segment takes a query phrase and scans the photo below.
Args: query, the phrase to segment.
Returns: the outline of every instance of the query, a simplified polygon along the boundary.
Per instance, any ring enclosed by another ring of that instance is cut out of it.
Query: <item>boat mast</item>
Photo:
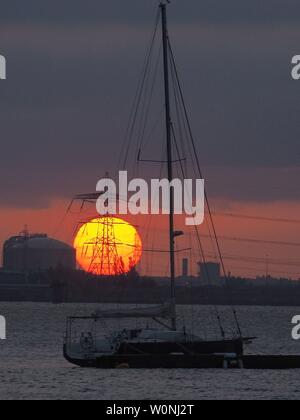
[[[166,118],[167,150],[168,172],[168,179],[170,183],[173,181],[173,168],[172,145],[172,124],[171,117],[170,98],[169,75],[169,45],[167,21],[167,11],[166,4],[163,0],[160,4],[162,19],[163,54],[164,62],[164,74],[165,96],[165,114]],[[172,329],[177,330],[176,305],[175,274],[175,242],[174,219],[174,189],[170,187],[170,214],[169,221],[170,243],[170,269],[171,291],[172,319]]]

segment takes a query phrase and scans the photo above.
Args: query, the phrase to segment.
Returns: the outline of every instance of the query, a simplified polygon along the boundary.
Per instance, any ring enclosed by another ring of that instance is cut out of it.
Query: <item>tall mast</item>
[[[173,181],[173,168],[172,145],[172,127],[170,103],[169,71],[169,46],[167,22],[167,11],[165,2],[162,1],[160,5],[162,18],[162,29],[163,45],[164,67],[165,102],[166,129],[167,139],[167,150],[168,172],[168,179],[170,183]],[[171,291],[172,317],[172,329],[177,330],[176,307],[175,275],[175,242],[174,219],[174,189],[170,187],[170,215],[169,220],[170,242],[170,269]]]

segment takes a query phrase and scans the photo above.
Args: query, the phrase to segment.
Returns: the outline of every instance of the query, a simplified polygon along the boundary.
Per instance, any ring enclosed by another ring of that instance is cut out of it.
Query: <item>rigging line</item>
[[[176,70],[173,66],[173,62],[171,59],[171,68],[173,72],[173,74],[175,73],[174,77],[173,78],[174,90],[175,100],[179,109],[180,113],[180,117],[179,119],[183,124],[183,129],[185,134],[185,138],[189,140],[189,134],[185,116],[184,111],[180,105],[180,93],[178,89],[176,75]],[[197,173],[195,167],[196,166],[195,162],[195,158],[191,148],[190,142],[188,140],[187,142],[188,150],[190,157],[195,178],[197,178]]]
[[[148,219],[148,223],[146,227],[146,232],[147,232],[146,236],[146,240],[147,242],[150,241],[149,235],[151,234],[152,235],[151,240],[152,248],[154,251],[155,247],[155,233],[153,229],[150,230],[150,228],[152,224],[153,219],[153,215],[151,213]],[[161,180],[165,165],[161,162],[160,167],[160,173],[159,177]],[[160,160],[163,160],[165,152],[163,143],[162,145],[161,155],[162,159]],[[159,199],[159,198],[157,195],[155,198],[155,205]],[[154,264],[151,264],[150,257],[148,260],[148,264],[150,260],[151,267]],[[150,255],[150,254],[151,253],[147,254]]]
[[[204,251],[198,228],[194,226],[197,237],[199,249],[203,260],[207,278],[210,284],[211,282],[211,278],[206,262]],[[176,69],[172,60],[171,61],[170,66],[173,83],[175,102],[177,102],[177,110],[179,108],[180,99],[179,101],[180,94],[177,90],[176,75]],[[186,173],[180,158],[180,153],[177,140],[176,135],[173,124],[172,123],[171,127],[177,154],[183,178],[186,179]],[[214,309],[218,322],[221,334],[224,339],[225,337],[225,331],[223,327],[221,318],[219,310],[217,305],[213,305]],[[178,122],[180,126],[180,118]],[[189,198],[192,199],[192,197]],[[184,121],[184,116],[183,119]]]
[[[177,154],[178,154],[178,159],[180,163],[180,166],[183,178],[185,179],[185,171],[183,166],[182,161],[180,158],[180,152],[178,147],[178,143],[176,137],[176,133],[175,133],[173,124],[171,124],[171,128],[173,136]],[[225,338],[225,331],[223,327],[220,315],[220,313],[216,305],[214,305],[214,309],[216,314],[220,330],[222,337]],[[204,249],[203,248],[198,229],[195,226],[198,237],[199,248],[202,256],[203,261],[205,261]],[[207,266],[205,263],[205,267],[207,278],[210,282],[211,281],[209,271]]]
[[[193,263],[196,267],[196,263],[195,258],[194,258],[192,253],[193,243],[191,232],[189,232],[189,244],[191,249],[189,253],[189,257],[190,265]],[[195,313],[194,304],[192,307],[192,332],[194,335],[195,328],[194,321],[195,317]],[[204,328],[206,340],[207,338],[207,328],[205,322],[203,328]],[[194,288],[194,283],[195,282],[191,281],[191,287]]]
[[[184,113],[182,109],[182,106],[180,106],[180,94],[178,91],[178,87],[176,81],[176,77],[174,74],[175,72],[172,60],[171,62],[172,75],[173,79],[174,93],[176,108],[177,113],[177,117],[179,124],[180,131],[182,132],[182,128],[181,124],[183,125],[183,129],[185,133],[185,138],[188,139],[189,137],[185,119]],[[193,154],[191,150],[190,142],[187,139],[188,150],[192,165],[193,170],[195,177],[196,179],[197,177],[197,173],[195,167],[195,163]],[[188,171],[187,164],[185,169],[186,175]],[[195,231],[197,236],[198,236],[198,231],[196,227]],[[214,245],[212,240],[212,246],[214,250]],[[209,230],[209,234],[210,232],[210,228]],[[183,138],[182,141],[183,143]]]
[[[148,242],[149,236],[150,229],[152,222],[153,216],[151,213],[148,218],[148,220],[147,224],[145,228],[143,228],[146,232],[146,239]],[[162,175],[164,167],[163,161],[161,159],[160,168],[160,174],[159,178],[162,178]],[[152,240],[153,246],[154,248],[154,231],[152,228],[151,232],[153,236]],[[159,198],[157,195],[155,198],[155,205],[159,199]],[[163,160],[164,154],[164,148],[163,146],[162,154],[162,158]]]
[[[201,179],[203,179],[202,172],[200,166],[199,160],[194,141],[191,128],[187,111],[179,78],[175,61],[171,45],[169,40],[170,53],[172,60],[173,64],[180,96],[188,129],[189,134],[192,144],[193,150],[193,154],[195,157],[198,170]],[[220,260],[225,277],[226,275],[225,265],[222,256],[222,255],[215,229],[212,218],[208,198],[205,191],[205,198],[209,213],[212,226],[219,255]],[[237,328],[240,336],[242,335],[237,315],[235,307],[231,304],[233,312]],[[199,234],[198,230],[196,227],[197,237]]]
[[[147,128],[149,118],[150,110],[154,93],[159,67],[160,59],[162,50],[162,46],[160,46],[156,63],[155,68],[154,75],[150,92],[149,99],[145,116],[144,124],[142,132],[140,136],[140,140],[138,148],[139,152],[142,148],[144,143],[146,130]]]
[[[66,209],[66,211],[63,216],[61,220],[57,226],[54,230],[52,236],[55,237],[58,232],[61,228],[64,223],[65,220],[67,216],[71,211],[71,210],[73,203],[73,199],[69,204]]]
[[[177,118],[179,125],[179,129],[181,137],[183,154],[185,155],[185,150],[182,132],[181,121],[182,118],[187,140],[189,138],[185,125],[185,121],[184,114],[182,110],[182,107],[180,107],[180,92],[178,92],[178,87],[176,81],[176,75],[174,75],[175,70],[171,62],[172,75],[173,79],[174,93],[176,109],[177,114]],[[213,247],[214,252],[216,252],[215,248],[215,244],[213,240],[213,236],[212,236],[210,227],[208,224],[208,229],[211,241],[212,249]],[[189,150],[192,162],[193,166],[194,164],[193,157],[193,153]],[[195,178],[196,176],[196,170],[195,172]],[[186,167],[186,171],[187,173],[187,169]]]
[[[154,33],[151,39],[149,51],[149,55],[146,55],[144,68],[144,72],[141,78],[140,84],[138,86],[135,100],[133,104],[132,113],[128,123],[127,134],[126,133],[125,144],[127,140],[128,142],[127,150],[125,154],[124,167],[125,169],[127,162],[128,156],[137,119],[138,111],[142,97],[143,88],[145,83],[149,62],[151,55],[154,42],[158,28],[159,20],[160,18],[158,11],[156,16]],[[123,150],[121,155],[119,159],[121,160],[123,156]],[[129,125],[132,118],[132,126]],[[120,166],[120,162],[119,160],[119,164],[118,169]],[[136,103],[136,108],[135,106]]]
[[[139,123],[137,129],[136,150],[134,154],[134,157],[138,155],[139,145],[143,140],[148,122],[149,116],[149,112],[151,105],[153,94],[155,83],[155,77],[151,84],[150,82],[151,80],[152,65],[153,61],[154,49],[154,44],[149,58],[149,62],[147,72],[147,76],[145,81],[145,85],[142,94],[142,101],[141,105]],[[154,76],[156,77],[155,71]],[[150,94],[148,93],[150,89]]]
[[[178,143],[176,137],[176,133],[175,133],[173,124],[172,123],[171,127],[177,154],[178,155],[178,159],[180,163],[180,167],[183,178],[185,179],[186,177],[185,171],[183,166],[182,161],[180,158],[180,152],[178,147]],[[225,338],[225,331],[222,324],[220,313],[216,305],[214,305],[214,309],[216,314],[220,330],[222,337]],[[196,232],[198,235],[198,240],[200,252],[202,256],[203,261],[205,262],[205,258],[203,246],[199,235],[198,229],[196,227]],[[208,281],[211,282],[210,274],[207,266],[205,263],[205,268]]]
[[[130,141],[131,136],[129,134],[131,130],[132,132],[132,126],[131,124],[134,119],[136,107],[138,102],[140,87],[142,85],[142,81],[144,76],[144,71],[146,70],[143,70],[143,72],[139,81],[134,99],[130,113],[130,115],[128,121],[125,135],[121,149],[121,151],[119,157],[117,168],[117,173],[121,165],[121,160],[123,159],[125,151],[126,144]],[[144,63],[143,69],[146,68],[146,58],[145,60],[145,65]]]
[[[148,116],[147,97],[148,93],[151,74],[152,61],[152,57],[154,45],[154,37],[153,39],[153,44],[150,51],[149,56],[149,60],[147,65],[145,79],[144,84],[141,88],[140,102],[138,105],[136,113],[136,134],[137,138],[136,139],[135,150],[133,155],[134,157],[134,164],[136,160],[136,156],[138,156],[139,150],[138,152],[139,144],[139,138],[142,139],[144,135],[143,128],[146,129],[147,124],[148,120]],[[151,102],[152,92],[149,101],[149,107]],[[132,137],[134,137],[134,127],[132,133]],[[139,115],[139,125],[137,121]],[[136,167],[138,172],[139,167]],[[129,148],[128,151],[129,154]]]
[[[151,129],[147,135],[146,138],[143,143],[140,147],[140,149],[138,152],[137,161],[138,163],[143,162],[145,162],[145,160],[141,158],[142,154],[142,152],[143,144],[147,144],[146,143],[151,140],[154,135],[156,129],[157,131],[159,123],[159,122],[161,118],[161,113],[163,112],[163,108],[162,111],[159,111],[157,116],[155,120]],[[163,163],[163,157],[159,163]]]
[[[187,123],[191,142],[192,142],[192,146],[193,150],[196,160],[197,167],[199,172],[200,178],[203,179],[202,172],[198,155],[194,138],[190,122],[186,105],[184,99],[183,91],[181,85],[177,68],[170,40],[168,40],[169,47],[170,51],[170,55],[173,63],[174,69],[179,90],[183,108]],[[221,249],[216,230],[208,197],[206,190],[205,191],[205,198],[210,218],[215,239],[218,252],[224,276],[227,284],[228,282],[226,270],[224,261],[222,255]],[[232,304],[232,308],[237,328],[240,337],[242,337],[242,333],[240,325],[237,314],[236,308]]]
[[[178,97],[178,93],[176,87],[174,72],[174,70],[171,61],[171,65],[170,65],[173,83],[173,90],[174,94],[175,106],[177,118],[179,134],[180,141],[182,150],[181,151],[183,157],[186,157],[185,147],[184,140],[183,130],[181,118],[182,116],[180,113],[180,107],[179,105],[180,101]],[[187,165],[185,168],[185,172],[187,173]],[[178,154],[179,156],[179,151]]]
[[[158,9],[156,18],[155,27],[153,35],[151,39],[151,43],[150,47],[149,52],[146,57],[145,64],[145,68],[143,74],[141,83],[140,88],[138,86],[137,93],[137,99],[136,108],[133,104],[132,123],[128,125],[128,133],[127,140],[125,137],[125,142],[124,148],[127,141],[127,146],[124,157],[123,164],[123,169],[125,169],[127,164],[130,149],[132,141],[132,137],[135,129],[138,115],[138,111],[141,103],[143,91],[147,76],[149,64],[151,57],[157,33],[160,20],[160,14]],[[121,162],[122,156],[120,156],[119,168]],[[125,150],[123,149],[122,153]]]

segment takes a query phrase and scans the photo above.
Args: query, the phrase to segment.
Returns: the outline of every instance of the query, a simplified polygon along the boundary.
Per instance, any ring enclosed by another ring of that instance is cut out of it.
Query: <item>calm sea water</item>
[[[0,399],[79,399],[83,400],[94,399],[143,399],[296,399],[300,399],[300,371],[261,371],[165,370],[122,370],[106,371],[73,367],[64,360],[62,354],[62,347],[66,315],[88,314],[95,309],[95,305],[61,305],[22,303],[0,303],[0,314],[7,318],[7,341],[0,341]],[[291,339],[291,318],[300,312],[300,308],[243,307],[238,310],[244,334],[260,337],[247,349],[248,353],[300,354],[300,342],[296,342]],[[207,307],[180,307],[180,317],[198,333],[208,337],[214,337],[217,332],[214,310]],[[232,317],[229,308],[219,308],[227,330],[232,327]],[[105,325],[109,329],[117,326]]]

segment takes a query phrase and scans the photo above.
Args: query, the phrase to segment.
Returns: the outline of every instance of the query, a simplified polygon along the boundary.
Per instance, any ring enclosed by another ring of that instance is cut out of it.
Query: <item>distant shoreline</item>
[[[95,287],[92,286],[84,288],[72,287],[67,287],[63,285],[50,286],[46,285],[26,285],[22,286],[4,285],[0,285],[0,302],[33,302],[72,303],[143,304],[159,304],[169,299],[169,288],[165,286],[161,287],[145,287],[138,285],[129,287],[126,285],[118,285],[102,284]],[[177,287],[177,303],[180,305],[209,305],[228,306],[232,305],[239,306],[276,306],[287,307],[291,306],[295,307],[300,306],[300,285],[296,282],[295,285],[271,286],[245,286],[231,287],[230,291],[225,287],[197,287],[191,288]]]

